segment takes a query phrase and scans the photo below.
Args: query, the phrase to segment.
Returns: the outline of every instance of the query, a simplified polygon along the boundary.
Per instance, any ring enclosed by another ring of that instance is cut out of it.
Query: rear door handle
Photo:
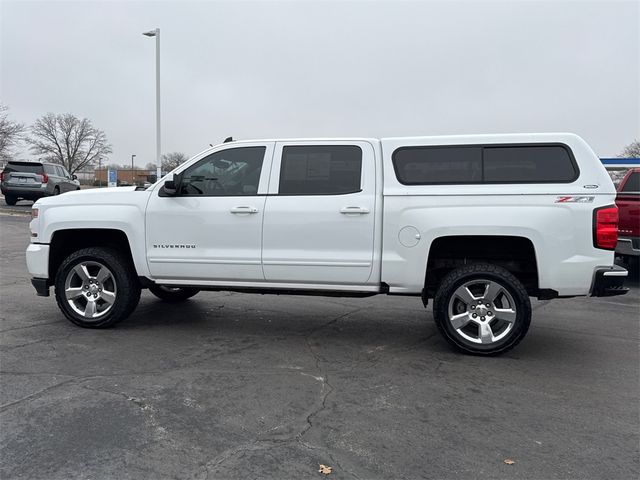
[[[369,209],[368,209],[364,207],[352,206],[347,206],[349,207],[344,207],[340,209],[340,213],[343,214],[366,214],[370,213]]]
[[[232,208],[231,207],[230,212],[233,214],[253,214],[258,213],[258,209],[254,207],[248,206],[237,206]]]

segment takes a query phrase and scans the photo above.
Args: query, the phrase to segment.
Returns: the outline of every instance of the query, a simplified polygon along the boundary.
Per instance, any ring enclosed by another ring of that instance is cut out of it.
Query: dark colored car
[[[616,249],[617,254],[627,258],[635,258],[637,260],[640,255],[640,168],[634,168],[629,170],[618,186],[616,202],[619,212],[618,237],[618,241]]]
[[[15,205],[18,200],[36,200],[42,197],[56,195],[73,190],[79,190],[80,187],[75,175],[71,176],[64,167],[52,163],[40,162],[9,161],[0,175],[0,189],[5,198],[7,205]]]

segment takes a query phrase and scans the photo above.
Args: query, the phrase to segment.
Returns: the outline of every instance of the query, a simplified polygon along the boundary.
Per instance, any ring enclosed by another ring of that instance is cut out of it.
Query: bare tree
[[[636,139],[631,143],[624,148],[619,157],[628,158],[640,158],[640,141]]]
[[[23,124],[13,121],[8,118],[8,108],[5,104],[0,104],[0,160],[9,161],[13,156],[13,149],[20,141],[25,128]]]
[[[183,163],[188,159],[187,155],[181,152],[173,152],[166,154],[162,155],[162,171],[168,172],[174,169]]]
[[[112,150],[103,131],[94,127],[88,118],[80,119],[71,114],[59,114],[47,113],[35,122],[31,129],[31,136],[25,139],[31,146],[31,151],[35,154],[44,156],[48,160],[63,165],[72,174],[83,167],[90,166],[106,157]]]
[[[152,163],[150,162],[146,164],[145,169],[147,170],[151,170],[155,172],[157,167],[155,163]]]

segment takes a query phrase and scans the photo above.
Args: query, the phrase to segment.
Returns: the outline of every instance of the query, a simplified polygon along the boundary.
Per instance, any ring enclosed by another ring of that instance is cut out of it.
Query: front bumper
[[[50,296],[49,289],[50,285],[48,279],[40,278],[31,278],[31,282],[35,289],[38,296]]]
[[[39,296],[49,296],[49,288],[50,284],[48,268],[49,264],[49,259],[50,245],[46,244],[30,243],[26,251],[26,257],[27,269],[32,277],[31,282]]]
[[[616,254],[620,255],[629,256],[640,256],[640,238],[636,237],[619,237],[618,242],[616,248]]]
[[[590,296],[600,297],[622,295],[626,294],[628,292],[628,288],[624,287],[624,282],[628,274],[627,270],[617,265],[606,267],[600,267],[596,269],[590,292]]]
[[[46,244],[32,243],[27,247],[26,256],[27,269],[31,276],[37,278],[49,278],[48,265],[49,267],[49,259],[50,245]]]

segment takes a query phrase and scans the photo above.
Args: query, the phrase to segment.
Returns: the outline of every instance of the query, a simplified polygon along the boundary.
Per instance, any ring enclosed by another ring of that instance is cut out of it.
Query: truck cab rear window
[[[578,177],[578,171],[569,148],[563,145],[503,145],[498,146],[477,146],[403,147],[393,153],[393,163],[398,181],[406,185],[498,183],[570,183]]]
[[[352,145],[306,145],[304,146],[287,146],[283,147],[279,186],[279,195],[336,195],[359,192],[361,189],[362,151],[360,147]]]
[[[623,192],[640,192],[640,173],[634,172],[629,177],[625,183],[622,189]]]

